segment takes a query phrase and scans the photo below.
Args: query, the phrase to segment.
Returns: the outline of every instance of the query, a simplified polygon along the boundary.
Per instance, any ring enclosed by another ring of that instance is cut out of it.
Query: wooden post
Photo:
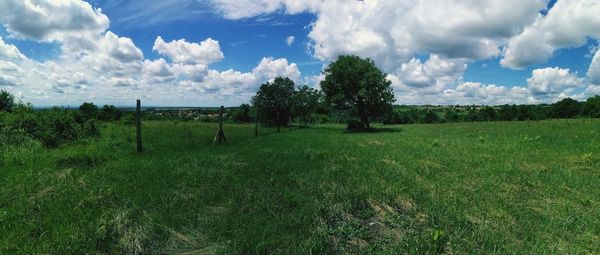
[[[142,153],[143,151],[142,143],[141,130],[141,101],[138,99],[136,102],[136,112],[135,116],[136,128],[137,151],[137,153]]]
[[[280,112],[278,109],[277,114],[277,131],[279,134],[280,130]]]
[[[214,147],[216,142],[218,141],[219,144],[226,141],[226,140],[223,129],[223,120],[224,110],[224,106],[221,106],[220,116],[219,121],[219,129],[213,141],[213,147]]]

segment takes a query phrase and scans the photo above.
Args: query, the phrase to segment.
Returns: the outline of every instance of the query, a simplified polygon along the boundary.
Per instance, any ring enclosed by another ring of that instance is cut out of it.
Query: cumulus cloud
[[[598,49],[594,55],[590,66],[587,73],[588,77],[592,83],[599,84],[600,84],[600,49]]]
[[[5,43],[5,42],[1,36],[0,38],[0,59],[24,59],[25,57],[18,49],[16,46],[9,44]]]
[[[107,16],[102,13],[100,9],[94,9],[89,3],[79,0],[64,0],[58,1],[36,0],[4,0],[0,2],[0,21],[11,35],[16,37],[41,41],[62,41],[71,36],[79,36],[83,33],[89,33],[96,34],[105,31],[109,25],[109,20]]]
[[[253,69],[253,73],[258,77],[262,77],[262,80],[270,80],[275,78],[278,76],[282,76],[287,77],[296,82],[300,81],[301,74],[296,64],[294,63],[289,63],[287,59],[275,59],[268,57],[270,58],[263,58],[260,62],[257,67]]]
[[[523,32],[511,38],[504,52],[504,56],[500,63],[504,66],[515,69],[519,69],[529,65],[544,62],[550,58],[557,49],[568,47],[576,47],[584,45],[589,37],[599,40],[600,38],[600,2],[593,0],[580,0],[576,1],[564,0],[560,0],[549,10],[546,16],[539,16],[533,24],[525,28]]]
[[[171,59],[174,63],[195,64],[208,64],[220,61],[224,58],[222,51],[221,53],[219,42],[210,38],[207,39],[199,43],[190,43],[183,39],[173,41],[166,43],[160,36],[156,38],[153,48],[153,50],[158,52],[158,53]]]
[[[286,39],[286,43],[289,47],[290,46],[295,42],[295,37],[293,36],[288,36]]]
[[[210,38],[198,43],[187,42],[184,38],[166,43],[160,36],[156,39],[153,49],[164,57],[155,60],[145,59],[144,54],[130,38],[120,36],[108,30],[108,18],[98,9],[94,9],[87,3],[79,0],[49,1],[0,1],[0,21],[7,29],[10,36],[41,42],[55,42],[60,45],[61,53],[57,58],[41,62],[30,59],[23,55],[16,46],[6,43],[0,36],[0,86],[6,87],[16,95],[26,95],[25,100],[45,104],[77,104],[83,101],[93,101],[100,100],[104,103],[114,103],[121,104],[129,102],[136,98],[143,98],[147,103],[166,104],[197,104],[202,102],[206,105],[218,104],[220,100],[239,102],[248,100],[261,83],[279,76],[288,76],[297,81],[300,80],[301,75],[296,65],[284,59],[264,58],[250,72],[242,72],[234,70],[220,71],[210,69],[209,65],[224,58],[218,42]],[[9,14],[7,8],[14,12],[26,12],[28,13]],[[19,15],[29,18],[26,20],[18,20]]]
[[[399,81],[407,86],[415,88],[436,88],[438,91],[449,85],[454,84],[460,80],[467,66],[462,60],[450,59],[443,58],[437,55],[431,55],[425,63],[422,63],[420,59],[413,58],[407,63],[402,64],[397,72]]]
[[[531,95],[527,89],[522,87],[514,87],[510,88],[493,84],[484,84],[476,82],[466,82],[456,87],[456,89],[451,89],[444,91],[443,96],[452,100],[456,100],[456,102],[462,102],[467,101],[473,104],[499,105],[506,104],[521,104],[538,103]]]
[[[418,0],[404,1],[389,0],[371,1],[347,1],[337,0],[327,1],[261,0],[257,1],[213,0],[214,5],[226,18],[237,19],[252,17],[282,10],[291,14],[308,11],[316,14],[317,18],[311,26],[309,34],[313,55],[320,60],[329,61],[341,54],[353,54],[373,58],[380,66],[391,69],[401,63],[410,60],[415,53],[430,53],[451,58],[481,59],[499,55],[502,42],[518,33],[522,27],[531,23],[538,17],[538,11],[545,8],[545,0],[524,1],[516,0],[490,1],[473,1],[445,0],[423,1]]]
[[[590,97],[598,95],[600,95],[600,85],[591,85],[587,87],[584,93],[585,96],[586,94],[586,97]]]
[[[562,93],[569,92],[576,88],[583,87],[585,84],[583,78],[579,78],[576,73],[571,73],[569,69],[563,69],[556,67],[552,68],[536,69],[532,71],[532,76],[527,80],[529,91],[535,96],[544,98],[547,97],[559,95]]]

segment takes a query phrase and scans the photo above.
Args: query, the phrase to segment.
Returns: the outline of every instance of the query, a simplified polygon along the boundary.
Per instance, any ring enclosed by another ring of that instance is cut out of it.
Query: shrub
[[[85,120],[92,119],[94,119],[98,117],[98,107],[92,103],[84,102],[79,108],[79,110],[82,116]]]
[[[12,95],[8,92],[4,90],[1,90],[0,93],[0,112],[4,111],[9,112],[10,112],[13,110],[14,104],[14,96]]]
[[[84,137],[96,137],[100,136],[100,131],[97,126],[97,122],[95,120],[91,119],[84,123],[82,127],[81,134]]]

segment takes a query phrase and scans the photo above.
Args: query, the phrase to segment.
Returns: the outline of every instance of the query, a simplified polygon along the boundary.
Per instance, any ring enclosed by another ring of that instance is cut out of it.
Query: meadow
[[[35,141],[1,149],[0,168],[0,254],[87,254],[91,253],[162,254],[441,254],[563,254],[600,253],[600,120],[578,119],[532,122],[490,122],[378,126],[375,133],[347,133],[342,125],[319,125],[306,128],[283,128],[281,133],[261,127],[259,137],[254,137],[254,125],[225,124],[227,143],[213,147],[211,143],[218,126],[213,123],[165,121],[145,121],[143,128],[144,154],[135,154],[135,127],[115,123],[102,123],[100,137],[81,140],[49,150]]]

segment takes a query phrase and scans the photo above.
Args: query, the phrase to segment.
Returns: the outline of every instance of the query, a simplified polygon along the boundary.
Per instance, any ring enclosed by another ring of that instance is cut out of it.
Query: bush
[[[81,134],[84,137],[96,137],[100,136],[100,131],[97,126],[97,122],[95,120],[91,119],[84,123],[82,127]]]
[[[97,106],[92,103],[84,102],[79,108],[79,110],[84,120],[92,119],[96,119],[98,117],[98,113],[99,111]]]
[[[4,111],[9,112],[10,112],[13,110],[14,104],[14,96],[4,90],[1,90],[0,93],[0,112]]]

